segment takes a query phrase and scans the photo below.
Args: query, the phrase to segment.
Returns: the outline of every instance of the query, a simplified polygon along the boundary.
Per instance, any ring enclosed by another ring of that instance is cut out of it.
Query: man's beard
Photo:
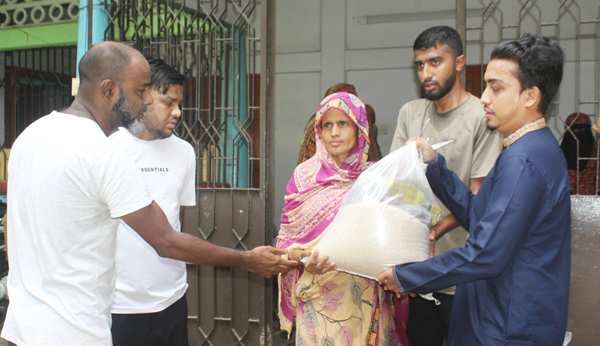
[[[426,81],[421,84],[422,95],[423,94],[425,98],[431,101],[436,101],[442,98],[448,94],[453,87],[456,81],[456,73],[452,73],[446,80],[443,86],[436,82],[440,88],[437,92],[427,92],[425,89],[425,84],[432,81],[430,80]]]
[[[498,126],[494,126],[489,124],[490,119],[486,119],[486,126],[488,130],[492,132],[497,130]],[[486,107],[485,105],[484,110],[486,113],[490,113],[495,115],[495,113],[490,109]]]
[[[119,96],[116,103],[113,106],[112,110],[114,114],[118,117],[121,122],[122,126],[129,130],[136,137],[141,131],[143,127],[142,123],[140,119],[143,114],[146,110],[146,107],[142,108],[139,113],[137,119],[131,114],[127,100],[126,100],[122,89],[119,89]]]
[[[126,128],[132,135],[137,136],[140,134],[143,128],[143,124],[141,120],[140,119],[136,119],[133,123],[127,126],[126,127]]]

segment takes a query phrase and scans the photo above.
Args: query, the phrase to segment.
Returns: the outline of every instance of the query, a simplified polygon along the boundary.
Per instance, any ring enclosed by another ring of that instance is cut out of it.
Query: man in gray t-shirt
[[[478,98],[468,93],[460,81],[460,73],[465,66],[466,62],[460,37],[455,30],[446,26],[441,26],[427,29],[416,38],[413,48],[416,64],[424,98],[409,102],[401,108],[391,148],[391,152],[402,147],[409,138],[421,135],[434,144],[445,141],[454,141],[438,150],[447,160],[448,166],[475,194],[494,163],[502,148],[502,139],[500,135],[487,130],[483,107]],[[430,301],[418,296],[410,299],[409,319],[406,328],[410,346],[441,346],[447,337],[454,291],[452,287],[433,294],[436,301]],[[459,224],[442,203],[438,202],[443,211],[441,221],[431,229],[432,254],[438,255],[457,246],[464,247],[468,234]]]

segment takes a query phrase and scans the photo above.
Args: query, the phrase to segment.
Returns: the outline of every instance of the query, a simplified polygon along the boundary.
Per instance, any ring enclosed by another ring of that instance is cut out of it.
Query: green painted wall
[[[78,22],[30,27],[3,29],[0,30],[0,51],[5,51],[45,47],[56,46],[61,46],[76,45],[78,36]]]

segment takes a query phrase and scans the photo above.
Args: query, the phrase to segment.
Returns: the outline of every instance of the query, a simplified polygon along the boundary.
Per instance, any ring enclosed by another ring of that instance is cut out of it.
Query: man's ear
[[[461,55],[457,57],[456,56],[455,63],[456,67],[456,71],[459,72],[463,70],[465,68],[466,64],[466,57],[465,55]]]
[[[106,79],[101,82],[101,91],[103,99],[108,103],[110,103],[114,102],[114,97],[118,97],[118,88],[116,84],[111,80],[110,79]]]
[[[536,86],[533,87],[525,90],[526,96],[526,101],[525,106],[529,108],[530,107],[536,107],[536,110],[541,101],[541,93],[540,89]]]

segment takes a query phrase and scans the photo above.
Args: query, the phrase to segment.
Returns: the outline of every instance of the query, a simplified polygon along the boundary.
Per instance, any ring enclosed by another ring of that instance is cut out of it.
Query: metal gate
[[[10,150],[14,141],[21,132],[34,121],[54,110],[60,111],[68,107],[74,99],[71,95],[71,79],[75,77],[76,61],[76,47],[71,45],[66,47],[53,47],[23,50],[7,51],[0,53],[0,57],[4,64],[4,70],[0,72],[0,89],[5,95],[0,95],[4,100],[4,141],[0,148],[0,195],[6,195],[7,164]]]
[[[5,138],[4,147],[10,148],[18,135],[31,123],[54,110],[61,110],[68,107],[74,99],[71,95],[71,79],[75,77],[76,59],[76,46],[68,47],[52,47],[24,50],[8,51],[4,52],[4,78],[0,80],[0,87],[4,87],[5,111]]]
[[[197,162],[197,207],[185,212],[184,231],[216,244],[237,249],[251,249],[259,245],[272,244],[272,215],[269,159],[271,155],[267,148],[270,124],[266,107],[269,99],[267,60],[272,48],[267,36],[268,1],[244,0],[204,0],[186,1],[132,0],[126,1],[112,1],[105,6],[109,17],[109,26],[105,32],[106,39],[127,42],[147,56],[159,57],[177,68],[186,78],[181,119],[176,128],[177,135],[194,145]],[[242,270],[229,268],[188,265],[189,340],[191,345],[259,345],[270,344],[271,282]],[[255,27],[256,18],[263,18],[261,28]]]
[[[478,85],[467,81],[466,85],[478,93],[482,92],[484,87],[483,77],[491,50],[500,42],[517,38],[521,33],[526,32],[541,34],[560,44],[566,54],[565,71],[560,91],[546,113],[548,125],[561,141],[566,134],[573,134],[573,130],[565,125],[566,118],[572,113],[584,113],[590,115],[593,122],[598,123],[600,91],[600,6],[598,2],[585,0],[558,0],[554,1],[530,0],[523,1],[509,0],[498,0],[476,1],[458,0],[457,5],[457,28],[465,44],[468,61],[479,61],[476,65],[468,66],[467,74],[472,73]],[[578,155],[579,162],[592,162],[597,168],[598,158],[598,148],[592,158]],[[598,172],[595,172],[596,178],[594,182],[594,194],[598,195]],[[472,6],[480,9],[467,9]],[[577,188],[574,194],[580,194]]]

